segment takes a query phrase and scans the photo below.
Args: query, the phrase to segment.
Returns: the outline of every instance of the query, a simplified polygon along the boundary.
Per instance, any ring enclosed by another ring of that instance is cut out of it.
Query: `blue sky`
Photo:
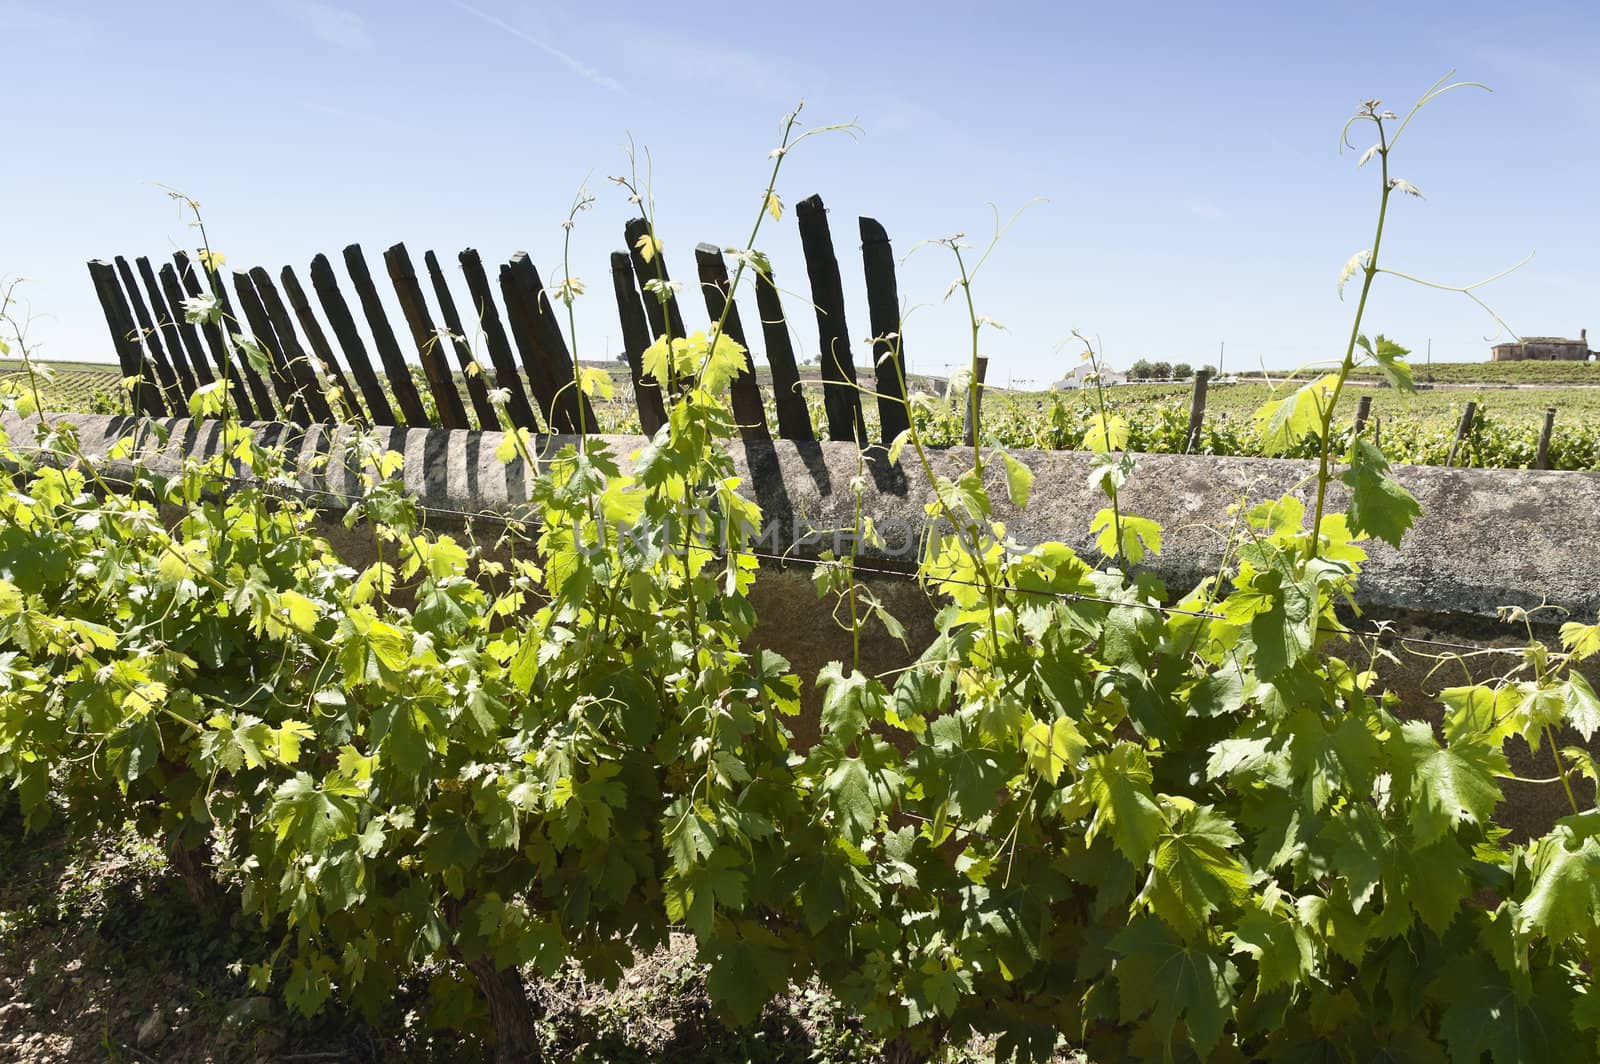
[[[605,254],[620,247],[629,204],[606,176],[623,171],[628,137],[651,150],[660,228],[676,276],[689,276],[695,242],[740,243],[757,208],[780,118],[801,97],[811,124],[855,119],[863,135],[813,139],[791,157],[779,186],[787,203],[819,192],[828,204],[846,283],[851,336],[868,335],[855,216],[877,216],[903,256],[917,241],[963,231],[981,244],[995,202],[1006,215],[1038,196],[979,277],[978,309],[1009,326],[983,337],[992,381],[1053,379],[1077,360],[1060,346],[1075,328],[1099,337],[1114,366],[1142,357],[1211,362],[1225,339],[1229,370],[1339,356],[1352,307],[1334,295],[1341,264],[1369,243],[1378,176],[1336,150],[1339,126],[1363,97],[1401,110],[1450,67],[1496,91],[1452,93],[1425,111],[1397,151],[1393,169],[1427,197],[1396,203],[1384,250],[1388,265],[1453,283],[1477,280],[1537,251],[1531,264],[1483,293],[1518,333],[1571,335],[1600,323],[1600,138],[1600,15],[1585,4],[948,4],[944,3],[676,4],[267,0],[249,5],[0,0],[0,49],[7,71],[0,275],[23,275],[44,357],[111,359],[110,347],[83,262],[98,256],[168,253],[194,237],[155,182],[180,187],[202,202],[213,243],[236,266],[295,264],[359,240],[373,263],[391,242],[448,253],[473,245],[496,262],[527,248],[548,278],[559,274],[562,217],[586,179],[599,200],[574,231],[573,270],[592,290],[580,303],[579,351],[594,359],[619,350]],[[1484,359],[1495,324],[1462,297],[1380,279],[1370,326],[1440,360]],[[965,357],[963,320],[941,297],[955,270],[946,252],[925,247],[901,267],[901,295],[917,306],[904,331],[912,368],[931,370]],[[807,291],[794,221],[790,214],[762,236],[782,285]],[[797,342],[814,352],[815,326],[791,297]]]

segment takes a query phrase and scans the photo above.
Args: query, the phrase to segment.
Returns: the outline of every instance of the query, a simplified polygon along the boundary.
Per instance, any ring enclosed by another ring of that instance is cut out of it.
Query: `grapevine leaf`
[[[1348,518],[1350,528],[1358,534],[1375,536],[1396,548],[1421,511],[1419,502],[1390,475],[1390,468],[1382,452],[1366,437],[1356,437],[1346,456],[1348,468],[1341,478],[1351,489]]]
[[[1143,896],[1150,909],[1185,937],[1193,938],[1215,911],[1238,901],[1249,889],[1249,875],[1231,851],[1243,843],[1231,822],[1208,805],[1183,812],[1171,830],[1161,835],[1156,844],[1150,877]]]
[[[1371,341],[1364,335],[1358,337],[1357,343],[1372,359],[1392,387],[1403,393],[1415,392],[1415,387],[1409,364],[1403,360],[1409,351],[1380,334]]]
[[[1036,721],[1023,735],[1023,749],[1029,765],[1052,784],[1056,783],[1063,769],[1076,763],[1087,747],[1086,741],[1071,721],[1063,716],[1050,722]]]
[[[863,757],[842,758],[822,783],[822,791],[829,797],[830,805],[837,815],[844,835],[852,842],[860,842],[872,829],[880,813],[888,812],[900,791],[904,777],[891,768],[893,749],[888,744],[869,736],[863,742]]]
[[[1596,913],[1600,913],[1600,837],[1590,836],[1578,841],[1570,827],[1563,825],[1539,841],[1534,861],[1532,886],[1518,913],[1519,930],[1526,934],[1541,934],[1557,945],[1575,935],[1590,937],[1596,932]]]
[[[1596,730],[1600,728],[1600,700],[1587,680],[1580,673],[1572,671],[1563,686],[1566,723],[1580,734],[1586,742],[1591,740]]]
[[[1510,771],[1502,751],[1479,741],[1459,740],[1442,748],[1435,740],[1431,726],[1424,721],[1405,722],[1391,741],[1397,766],[1397,782],[1403,781],[1409,789],[1411,822],[1417,842],[1425,845],[1439,839],[1464,823],[1487,824],[1503,795],[1494,778]]]
[[[1086,841],[1091,843],[1101,830],[1109,829],[1113,842],[1135,867],[1144,866],[1162,833],[1167,829],[1167,821],[1150,788],[1152,777],[1144,749],[1124,741],[1106,753],[1091,756],[1081,781],[1084,794],[1094,804],[1095,814],[1086,834]]]
[[[1253,909],[1240,918],[1232,932],[1235,954],[1249,954],[1257,963],[1256,997],[1260,997],[1280,986],[1293,987],[1311,972],[1314,962],[1314,942],[1309,931],[1293,914]]]
[[[1257,410],[1255,417],[1265,451],[1270,454],[1282,453],[1310,435],[1320,435],[1322,417],[1339,377],[1334,374],[1326,374],[1303,385],[1283,399],[1270,401]]]
[[[1538,999],[1523,1000],[1508,976],[1482,954],[1469,951],[1448,966],[1429,991],[1445,1005],[1439,1023],[1439,1033],[1450,1049],[1453,1062],[1478,1062],[1486,1053],[1498,1064],[1508,1064],[1563,1059],[1547,1016],[1539,1006]]]
[[[1118,958],[1115,969],[1123,1020],[1130,1022],[1148,1014],[1154,1033],[1169,1047],[1179,1019],[1183,1021],[1189,1040],[1203,1060],[1217,1043],[1233,1005],[1233,987],[1238,975],[1230,961],[1215,955],[1204,941],[1191,946],[1155,917],[1137,916],[1112,940],[1111,949]]]
[[[1007,452],[1002,451],[1009,499],[1019,509],[1026,509],[1034,478],[1032,471],[1024,464],[1013,457]]]
[[[723,926],[702,944],[703,957],[709,961],[706,987],[714,1005],[736,1024],[744,1024],[755,1020],[766,1003],[782,992],[789,982],[790,958],[781,940],[769,930],[752,921],[741,920],[734,926]]]

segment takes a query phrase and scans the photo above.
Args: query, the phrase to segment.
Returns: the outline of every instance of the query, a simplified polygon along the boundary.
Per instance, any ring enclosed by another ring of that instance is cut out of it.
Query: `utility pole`
[[[1225,351],[1225,340],[1219,343],[1219,360],[1217,370],[1218,377],[1223,376],[1223,367]]]

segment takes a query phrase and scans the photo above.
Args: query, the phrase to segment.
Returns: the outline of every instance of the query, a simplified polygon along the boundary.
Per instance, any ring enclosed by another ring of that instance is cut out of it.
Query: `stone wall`
[[[1562,618],[1593,619],[1600,610],[1600,474],[1399,466],[1395,475],[1421,501],[1423,513],[1400,549],[1369,543],[1353,624],[1395,626],[1377,668],[1413,714],[1435,716],[1439,688],[1494,676],[1516,662],[1514,654],[1456,658],[1448,648],[1404,643],[1405,636],[1516,648],[1525,630],[1497,620],[1500,606],[1544,607],[1539,633],[1548,638]],[[1219,569],[1239,507],[1291,493],[1311,505],[1315,463],[1291,460],[1144,455],[1120,497],[1124,511],[1156,520],[1164,526],[1163,551],[1146,565],[1177,597]],[[735,461],[768,521],[763,552],[804,556],[846,544],[807,533],[852,525],[858,450],[848,443],[774,441],[734,445]],[[468,515],[508,515],[525,496],[529,478],[520,461],[505,466],[493,456],[501,434],[433,429],[388,429],[388,446],[406,455],[405,480],[437,531],[459,530]],[[988,466],[998,517],[1019,545],[1061,540],[1091,559],[1098,556],[1088,529],[1103,500],[1088,484],[1090,456],[1077,452],[1013,451],[1035,474],[1030,507],[1021,512],[1008,505],[999,463]],[[756,584],[757,641],[787,656],[802,677],[813,677],[827,661],[849,657],[850,641],[812,591],[809,566],[767,562]],[[343,459],[351,428],[263,426],[264,439],[284,443],[300,458],[300,485],[326,509],[328,538],[353,566],[371,561],[371,537],[346,530],[337,520],[359,488]],[[924,521],[930,483],[908,453],[897,466],[880,459],[867,465],[865,510],[890,535],[886,550],[865,553],[874,569],[911,571],[907,542]],[[177,419],[160,422],[167,439],[127,418],[72,414],[85,452],[104,456],[122,436],[135,435],[145,465],[157,472],[174,469],[183,453],[212,454],[220,443],[216,425]],[[874,591],[906,626],[912,651],[931,639],[933,606],[916,582],[896,575],[869,576]],[[1559,789],[1508,784],[1515,823],[1526,830],[1561,814]],[[874,624],[864,635],[863,650],[869,669],[888,670],[908,661],[907,649]],[[933,452],[935,474],[956,475],[970,467],[970,450]],[[8,415],[1,422],[17,448],[33,438],[32,426]],[[1515,758],[1521,776],[1549,777],[1548,751],[1540,768],[1522,751]],[[625,467],[641,437],[607,437]],[[816,733],[810,712],[796,727],[803,742]],[[552,453],[566,440],[539,438],[539,453]],[[114,477],[129,474],[126,461],[107,464]],[[1330,505],[1342,508],[1341,489],[1334,487]]]

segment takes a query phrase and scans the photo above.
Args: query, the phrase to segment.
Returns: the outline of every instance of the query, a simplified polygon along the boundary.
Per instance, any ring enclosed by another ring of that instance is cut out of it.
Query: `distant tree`
[[[1171,379],[1173,375],[1173,368],[1172,364],[1166,361],[1157,361],[1151,364],[1151,376],[1156,379],[1165,380]]]
[[[1208,376],[1208,377],[1213,379],[1218,376],[1218,368],[1212,364],[1207,364],[1201,368]]]
[[[1172,375],[1174,379],[1181,380],[1186,380],[1191,378],[1194,372],[1191,364],[1179,362],[1172,367]]]

